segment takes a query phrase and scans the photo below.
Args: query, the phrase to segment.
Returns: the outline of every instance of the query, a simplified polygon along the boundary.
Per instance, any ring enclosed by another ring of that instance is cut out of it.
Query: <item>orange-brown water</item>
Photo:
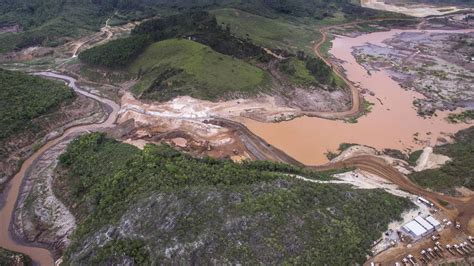
[[[54,265],[53,257],[47,249],[33,247],[21,244],[12,239],[9,230],[10,223],[23,179],[28,169],[34,162],[38,158],[48,149],[57,144],[69,136],[83,132],[97,130],[113,126],[117,117],[117,114],[120,108],[116,103],[110,100],[102,98],[84,91],[83,91],[75,85],[75,80],[69,77],[52,73],[47,72],[39,74],[50,77],[62,79],[68,81],[70,86],[77,92],[106,104],[112,109],[108,118],[104,123],[79,126],[66,130],[62,136],[47,143],[24,162],[20,170],[7,185],[5,191],[5,204],[0,211],[0,246],[3,248],[23,253],[29,256],[35,264],[46,265]]]
[[[406,91],[384,71],[373,72],[372,75],[368,75],[366,70],[358,64],[352,54],[352,47],[363,45],[367,43],[382,45],[383,41],[401,32],[407,32],[400,30],[392,30],[392,31],[367,34],[355,38],[345,37],[339,37],[334,40],[330,53],[339,59],[346,61],[342,65],[346,71],[348,79],[355,83],[359,82],[361,87],[374,92],[375,96],[365,95],[364,97],[374,105],[371,112],[366,116],[359,118],[357,123],[351,124],[343,121],[329,120],[311,117],[302,117],[289,121],[277,123],[264,123],[246,119],[243,122],[251,131],[305,164],[321,164],[328,161],[325,154],[329,151],[336,151],[341,143],[355,143],[371,146],[378,149],[389,148],[404,150],[421,148],[427,145],[436,145],[438,137],[442,137],[446,134],[451,134],[471,125],[465,124],[450,124],[444,119],[448,113],[437,112],[437,117],[426,119],[418,116],[412,104],[414,99],[424,96],[414,91]],[[471,30],[451,32],[465,32]],[[421,141],[415,141],[415,137]]]

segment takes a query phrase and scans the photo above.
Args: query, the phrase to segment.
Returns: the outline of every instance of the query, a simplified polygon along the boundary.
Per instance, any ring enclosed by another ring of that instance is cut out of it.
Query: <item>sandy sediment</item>
[[[53,191],[52,184],[54,176],[54,170],[57,164],[59,155],[63,153],[72,138],[60,143],[48,150],[38,158],[32,168],[30,168],[25,176],[14,213],[12,226],[13,232],[17,238],[23,239],[29,242],[33,242],[47,246],[53,250],[59,250],[65,247],[69,244],[69,238],[76,226],[75,218],[64,204],[56,198]]]
[[[423,153],[421,154],[416,163],[417,163],[416,167],[413,169],[418,172],[429,169],[435,169],[440,167],[451,160],[449,157],[441,154],[437,154],[433,153],[433,148],[431,147],[427,147],[423,149]]]

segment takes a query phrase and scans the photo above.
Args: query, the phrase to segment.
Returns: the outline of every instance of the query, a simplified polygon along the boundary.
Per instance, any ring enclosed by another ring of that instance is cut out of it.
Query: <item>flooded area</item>
[[[433,16],[437,16],[451,13],[459,11],[464,10],[463,8],[459,8],[455,6],[438,6],[423,4],[410,4],[400,5],[387,3],[387,1],[379,0],[362,0],[360,4],[364,7],[380,10],[393,12],[400,13],[411,16],[420,17]]]
[[[384,71],[377,71],[369,74],[365,68],[357,63],[352,53],[354,47],[360,46],[368,43],[381,46],[385,45],[383,41],[403,32],[418,32],[414,30],[390,30],[392,31],[371,33],[354,38],[346,37],[337,37],[333,42],[333,46],[330,52],[336,58],[343,61],[342,65],[349,80],[370,92],[364,95],[365,99],[373,104],[370,113],[358,119],[357,123],[350,123],[342,121],[310,117],[302,117],[289,121],[277,123],[263,123],[245,119],[243,122],[250,130],[278,148],[305,164],[321,164],[328,161],[326,155],[328,151],[336,152],[341,143],[355,143],[370,146],[380,150],[386,148],[398,149],[404,151],[420,149],[426,146],[432,146],[449,139],[451,134],[470,126],[469,124],[451,124],[444,119],[449,112],[438,112],[431,118],[419,117],[413,104],[413,100],[425,97],[417,92],[404,89]],[[464,31],[448,31],[454,33],[463,33],[471,30]]]

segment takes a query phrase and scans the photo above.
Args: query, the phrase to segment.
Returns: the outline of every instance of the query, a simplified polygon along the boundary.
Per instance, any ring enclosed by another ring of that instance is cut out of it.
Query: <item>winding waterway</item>
[[[330,120],[313,117],[302,117],[289,121],[277,123],[263,123],[247,119],[243,123],[253,132],[271,144],[303,163],[312,165],[326,163],[328,160],[325,154],[329,151],[336,151],[341,143],[355,143],[371,146],[379,149],[390,148],[402,150],[409,150],[418,149],[424,146],[437,144],[437,139],[456,132],[470,125],[464,124],[451,124],[446,121],[447,112],[437,112],[438,116],[427,119],[419,116],[413,105],[412,100],[425,97],[414,91],[406,91],[384,71],[377,71],[369,75],[364,67],[358,64],[352,54],[353,48],[369,43],[384,46],[383,41],[403,32],[422,32],[417,30],[393,30],[385,32],[379,32],[362,35],[354,38],[348,37],[337,37],[333,42],[333,46],[330,52],[336,58],[344,61],[342,65],[349,80],[374,93],[376,96],[364,95],[367,100],[374,104],[370,113],[358,119],[358,123],[349,123],[338,120]],[[474,31],[470,30],[448,31],[423,31],[437,33],[464,33]]]
[[[330,52],[337,58],[345,61],[343,66],[349,79],[354,82],[359,82],[362,88],[366,88],[375,93],[375,96],[366,96],[367,99],[375,104],[371,113],[367,116],[360,118],[358,123],[352,124],[334,120],[327,120],[319,118],[304,117],[276,124],[245,120],[245,125],[251,130],[269,142],[305,164],[319,164],[327,161],[324,153],[330,150],[335,151],[340,143],[349,142],[369,145],[379,149],[386,148],[408,149],[419,148],[425,144],[413,142],[414,133],[418,133],[419,138],[424,140],[431,145],[435,144],[437,138],[445,133],[453,133],[468,126],[464,124],[449,124],[443,118],[445,114],[429,119],[419,117],[412,105],[413,99],[424,96],[412,91],[405,91],[393,80],[385,72],[381,71],[368,75],[366,70],[356,62],[351,53],[352,47],[362,45],[368,42],[382,46],[382,41],[398,33],[407,31],[393,30],[389,32],[372,33],[355,38],[338,37],[333,43],[333,47]],[[7,249],[24,253],[31,257],[34,262],[41,265],[54,265],[53,257],[47,249],[29,246],[18,243],[12,238],[9,229],[13,212],[23,179],[28,169],[45,151],[74,134],[98,130],[114,126],[120,108],[115,102],[89,93],[81,89],[73,78],[50,72],[43,72],[36,75],[64,80],[77,92],[109,106],[111,113],[104,123],[78,126],[66,130],[62,136],[50,141],[25,161],[20,170],[7,185],[3,195],[6,203],[0,211],[0,246]]]
[[[54,265],[53,257],[49,250],[43,248],[27,246],[17,242],[12,237],[9,228],[12,217],[23,179],[29,167],[47,150],[72,135],[89,131],[94,131],[107,128],[114,126],[120,106],[112,101],[95,95],[85,91],[76,85],[76,80],[67,76],[50,72],[42,72],[34,74],[38,75],[62,80],[66,81],[71,88],[76,92],[98,101],[104,104],[110,109],[110,114],[105,122],[98,124],[91,124],[74,127],[67,129],[60,137],[48,142],[24,162],[20,170],[10,181],[7,185],[3,193],[5,203],[3,207],[0,211],[0,246],[4,248],[26,254],[31,257],[35,264],[46,265]]]

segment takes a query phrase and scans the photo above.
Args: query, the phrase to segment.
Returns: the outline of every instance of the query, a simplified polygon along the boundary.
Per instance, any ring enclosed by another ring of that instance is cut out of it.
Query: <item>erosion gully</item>
[[[361,118],[357,124],[349,124],[339,121],[310,117],[305,117],[277,124],[266,124],[248,120],[244,120],[245,126],[237,122],[223,119],[216,119],[210,122],[236,130],[250,151],[259,159],[269,159],[299,165],[321,163],[326,161],[320,157],[328,149],[333,149],[342,142],[356,142],[377,147],[393,145],[398,148],[402,138],[406,143],[415,128],[418,132],[435,131],[455,132],[463,126],[452,126],[444,123],[442,119],[426,120],[418,118],[411,104],[413,98],[421,96],[416,93],[404,91],[385,72],[378,72],[368,76],[366,71],[356,63],[351,54],[351,47],[368,42],[378,44],[401,30],[363,35],[354,39],[346,38],[338,38],[334,41],[331,53],[340,59],[347,61],[343,65],[349,80],[353,82],[360,82],[361,86],[374,91],[383,104],[376,104],[373,111],[369,116]],[[45,151],[69,137],[85,132],[102,130],[114,126],[120,107],[113,101],[88,93],[76,85],[76,79],[60,74],[49,72],[42,72],[35,75],[63,80],[77,92],[100,102],[109,108],[110,114],[104,123],[83,125],[70,128],[61,136],[50,141],[25,161],[20,170],[8,184],[2,196],[5,203],[0,212],[0,247],[23,253],[31,257],[35,264],[44,265],[54,265],[54,260],[50,251],[44,248],[35,247],[12,238],[10,231],[10,223],[22,182],[27,171]],[[405,176],[379,158],[367,155],[350,158],[342,162],[308,167],[319,171],[352,167],[356,167],[378,175],[398,185],[411,193],[423,195],[434,202],[440,199],[450,202],[455,208],[449,212],[466,222],[474,215],[472,206],[474,198],[454,198],[427,191],[410,182]],[[352,104],[359,105],[359,94],[351,84],[354,95]],[[359,106],[353,106],[348,115],[358,111]],[[320,116],[339,118],[339,113]]]

